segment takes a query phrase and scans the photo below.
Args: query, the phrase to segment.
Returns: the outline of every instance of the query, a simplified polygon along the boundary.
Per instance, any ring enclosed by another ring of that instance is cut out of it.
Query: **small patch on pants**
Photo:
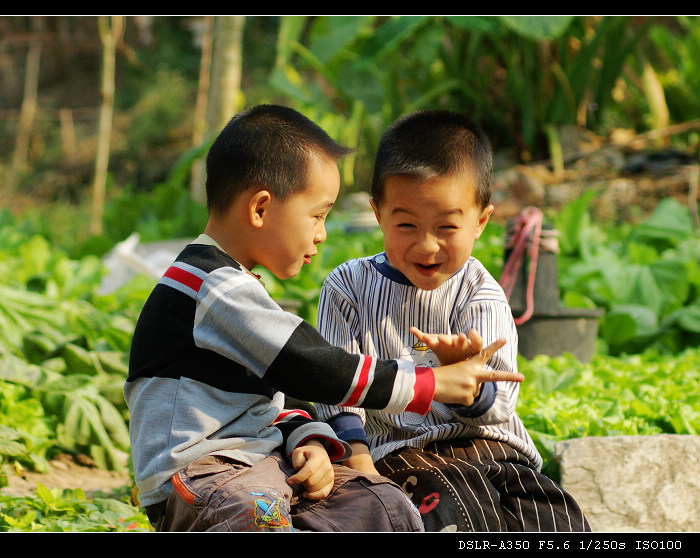
[[[254,497],[253,506],[253,519],[256,527],[275,528],[287,528],[291,527],[291,521],[285,499],[281,497],[258,492],[249,493]]]

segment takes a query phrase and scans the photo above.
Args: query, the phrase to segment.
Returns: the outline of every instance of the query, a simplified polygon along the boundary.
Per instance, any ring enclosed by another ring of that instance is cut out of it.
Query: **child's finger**
[[[416,327],[415,326],[411,326],[409,329],[410,332],[419,339],[424,335],[423,332]]]
[[[456,338],[455,344],[461,351],[471,350],[473,345],[470,340],[466,334],[462,332]],[[476,352],[481,349],[478,349]]]
[[[324,499],[329,495],[333,485],[332,479],[330,482],[304,491],[303,495],[306,499],[315,501]]]
[[[483,339],[476,329],[471,329],[469,332],[469,339],[473,352],[476,353],[480,352],[483,348]]]
[[[524,378],[523,374],[518,372],[517,373],[508,371],[496,370],[481,370],[473,374],[479,383],[504,381],[513,382],[522,382]]]
[[[507,342],[505,338],[501,338],[491,344],[485,348],[480,351],[480,357],[485,364],[496,352],[498,350],[504,346]]]
[[[425,344],[428,348],[433,349],[437,345],[439,341],[439,337],[435,335],[425,333],[415,327],[412,327],[408,329],[419,341]]]
[[[296,471],[295,474],[288,478],[288,483],[291,485],[307,482],[313,473],[315,469],[312,461],[313,455],[308,452],[303,448],[297,448],[292,452],[291,459],[292,465]]]
[[[428,338],[429,336],[417,328],[413,326],[409,328],[409,330],[418,340],[422,342],[427,343]]]
[[[304,466],[299,469],[295,474],[288,477],[287,481],[289,485],[293,485],[303,483],[307,481],[311,475],[312,471],[309,467]]]

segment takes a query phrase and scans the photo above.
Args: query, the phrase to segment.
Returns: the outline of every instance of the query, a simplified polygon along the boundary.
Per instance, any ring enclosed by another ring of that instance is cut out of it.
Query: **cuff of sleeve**
[[[361,417],[353,413],[341,413],[328,419],[327,422],[331,427],[338,437],[340,439],[347,442],[354,441],[359,441],[368,444]]]
[[[472,405],[468,406],[455,406],[453,409],[456,414],[464,418],[474,418],[485,414],[493,405],[496,397],[497,387],[495,382],[488,382],[481,385],[482,386],[481,392]]]
[[[425,415],[429,412],[435,392],[435,380],[432,368],[426,367],[416,367],[415,370],[414,396],[412,400],[407,406],[405,411]]]
[[[287,450],[287,455],[291,455],[292,451],[306,441],[312,438],[317,438],[323,441],[331,461],[339,461],[347,459],[352,453],[352,449],[350,445],[336,436],[333,430],[328,424],[319,422],[312,422],[295,429],[291,435],[287,440],[286,446]]]

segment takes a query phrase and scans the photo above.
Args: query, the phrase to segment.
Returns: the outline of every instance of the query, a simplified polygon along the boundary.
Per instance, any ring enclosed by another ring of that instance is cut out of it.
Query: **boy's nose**
[[[318,230],[317,231],[314,237],[314,243],[317,244],[324,242],[327,237],[327,233],[324,225],[322,224]]]
[[[431,254],[437,252],[439,249],[439,245],[436,238],[432,235],[428,234],[421,237],[417,243],[415,247],[418,252],[425,254]]]

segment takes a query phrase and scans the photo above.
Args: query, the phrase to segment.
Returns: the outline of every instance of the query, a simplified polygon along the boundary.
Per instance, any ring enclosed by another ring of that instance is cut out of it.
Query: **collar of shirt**
[[[212,238],[209,235],[202,233],[195,239],[193,243],[196,244],[209,245],[214,246],[223,252],[226,253],[220,245]],[[239,262],[236,261],[241,268],[248,274],[254,277],[262,283],[260,275],[256,274],[249,270]]]

